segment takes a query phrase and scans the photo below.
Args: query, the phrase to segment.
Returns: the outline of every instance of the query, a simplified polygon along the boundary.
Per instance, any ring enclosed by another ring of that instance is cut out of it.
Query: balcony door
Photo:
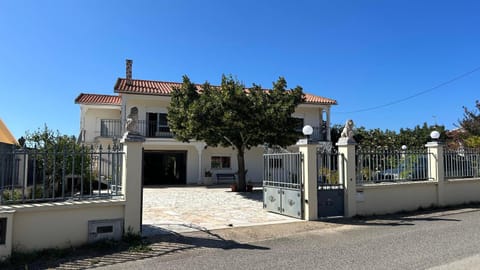
[[[170,130],[168,126],[167,115],[166,113],[147,113],[147,137],[170,137]]]

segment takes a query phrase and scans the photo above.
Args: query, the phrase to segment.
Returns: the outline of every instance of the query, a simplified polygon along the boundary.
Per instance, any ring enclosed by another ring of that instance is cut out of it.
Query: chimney
[[[132,60],[128,59],[126,59],[126,81],[128,85],[130,85],[132,81]]]

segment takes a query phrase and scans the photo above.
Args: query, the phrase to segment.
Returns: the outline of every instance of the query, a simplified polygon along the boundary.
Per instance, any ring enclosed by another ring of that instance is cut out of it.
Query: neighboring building
[[[5,150],[11,150],[13,145],[17,145],[17,141],[13,135],[2,120],[0,117],[0,151]]]
[[[214,180],[217,173],[236,173],[238,169],[236,153],[231,148],[207,147],[205,143],[195,141],[188,143],[176,141],[170,131],[167,120],[168,107],[170,103],[172,87],[179,87],[182,83],[132,79],[131,61],[127,59],[127,78],[119,78],[114,87],[115,95],[81,94],[75,99],[75,103],[80,105],[81,114],[80,119],[80,131],[79,142],[90,145],[95,144],[107,145],[112,143],[112,139],[118,139],[122,137],[127,116],[132,107],[137,107],[139,118],[138,125],[139,132],[147,139],[144,143],[144,159],[143,176],[145,185],[176,184],[201,184],[206,171],[212,171]],[[335,100],[314,95],[306,94],[306,101],[297,107],[294,116],[303,120],[304,125],[310,125],[315,128],[311,138],[317,141],[326,143],[330,143],[330,107],[337,104]],[[261,182],[263,175],[263,158],[264,148],[260,146],[247,151],[245,155],[247,174],[247,181]]]

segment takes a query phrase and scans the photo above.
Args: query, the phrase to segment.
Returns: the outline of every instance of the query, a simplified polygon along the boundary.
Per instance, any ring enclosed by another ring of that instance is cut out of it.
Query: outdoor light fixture
[[[402,145],[401,148],[403,151],[407,150],[407,146],[406,145]]]
[[[309,136],[313,134],[313,130],[312,126],[308,125],[305,125],[302,130],[303,134],[308,137]]]
[[[435,141],[437,141],[439,139],[440,135],[441,134],[437,131],[435,130],[430,133],[430,137]]]

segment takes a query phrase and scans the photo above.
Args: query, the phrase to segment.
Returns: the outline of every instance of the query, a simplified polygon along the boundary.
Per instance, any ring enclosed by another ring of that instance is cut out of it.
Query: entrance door
[[[317,169],[318,173],[317,177],[318,189],[317,196],[318,194],[318,217],[344,216],[344,180],[340,178],[340,174],[338,170],[339,159],[343,161],[343,156],[338,154],[334,149],[324,149],[320,148],[317,153]]]
[[[145,151],[144,154],[144,166],[143,164],[144,185],[182,185],[186,184],[186,165],[187,151]]]

